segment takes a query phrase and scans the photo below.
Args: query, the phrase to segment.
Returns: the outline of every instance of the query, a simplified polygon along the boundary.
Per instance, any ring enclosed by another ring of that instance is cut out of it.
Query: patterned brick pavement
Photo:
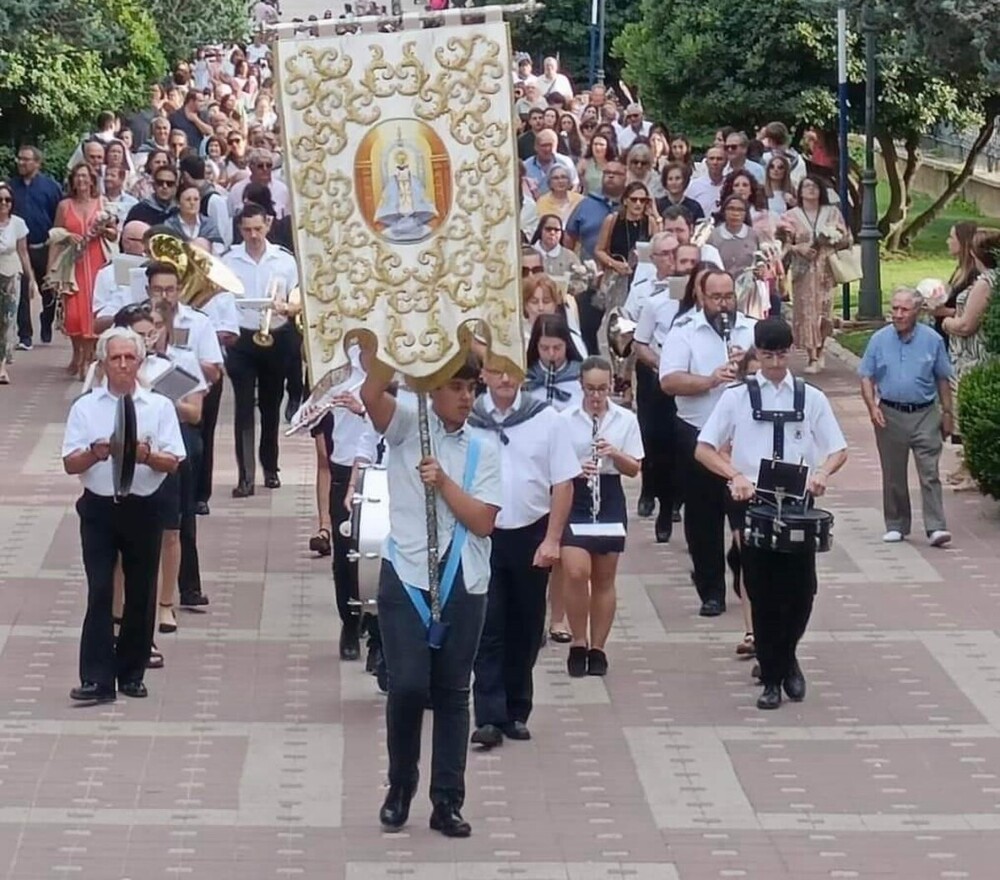
[[[699,619],[682,545],[653,545],[648,524],[635,522],[620,580],[620,602],[608,679],[568,680],[561,648],[546,647],[538,668],[534,740],[470,756],[467,816],[475,827],[471,840],[452,842],[426,830],[427,800],[418,801],[407,833],[384,836],[375,822],[386,766],[381,698],[358,664],[339,664],[329,566],[306,551],[313,510],[311,443],[297,439],[283,442],[283,489],[236,503],[227,496],[235,480],[228,424],[218,442],[217,492],[211,517],[200,520],[209,614],[183,614],[178,634],[159,638],[167,668],[148,674],[151,699],[88,709],[70,705],[84,595],[75,513],[76,480],[62,475],[58,457],[64,414],[74,393],[61,371],[68,352],[61,346],[18,354],[13,383],[0,394],[0,877],[12,880],[71,877],[92,880],[322,878],[330,880],[706,880],[710,878],[996,878],[1000,859],[1000,619],[996,505],[975,496],[948,497],[955,548],[933,551],[920,540],[894,547],[882,546],[877,461],[855,381],[846,367],[835,364],[823,379],[852,442],[852,460],[829,497],[837,518],[835,550],[823,557],[820,596],[801,658],[811,688],[806,702],[763,714],[754,709],[748,666],[732,654],[742,627],[735,607],[716,621]]]

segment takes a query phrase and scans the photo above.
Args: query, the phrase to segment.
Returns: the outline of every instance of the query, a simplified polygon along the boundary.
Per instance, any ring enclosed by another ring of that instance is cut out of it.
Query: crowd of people
[[[5,361],[34,347],[31,302],[41,296],[39,340],[48,344],[56,326],[74,342],[69,372],[89,389],[71,408],[63,449],[65,469],[82,478],[81,535],[89,591],[75,699],[92,703],[146,695],[145,668],[164,664],[153,635],[177,630],[175,605],[205,611],[197,547],[197,516],[210,514],[215,434],[225,375],[233,388],[237,500],[256,494],[258,459],[265,489],[278,490],[280,416],[313,435],[318,524],[308,544],[317,557],[331,557],[343,661],[359,660],[368,634],[366,666],[388,697],[389,789],[379,819],[391,831],[406,824],[417,778],[422,713],[429,704],[435,717],[431,828],[461,838],[472,831],[461,815],[468,742],[485,749],[531,737],[532,670],[545,637],[565,646],[568,676],[609,675],[617,564],[627,544],[629,513],[622,480],[641,476],[638,516],[652,519],[656,542],[667,543],[682,520],[702,617],[726,612],[728,564],[743,616],[736,655],[757,658],[761,710],[805,697],[806,681],[795,654],[813,604],[817,542],[780,552],[745,527],[766,462],[789,465],[783,476],[801,480],[801,497],[819,498],[848,455],[827,397],[788,371],[792,348],[804,350],[809,374],[821,372],[832,327],[833,256],[851,246],[852,236],[832,198],[828,164],[794,150],[784,123],[767,124],[752,137],[726,126],[700,158],[686,137],[647,120],[641,104],[618,99],[601,84],[578,92],[550,57],[537,77],[528,58],[517,56],[513,71],[521,180],[522,294],[527,369],[494,361],[480,341],[451,381],[429,393],[431,456],[421,454],[418,397],[374,365],[371,350],[353,345],[349,377],[304,397],[296,266],[268,46],[260,34],[248,46],[203,49],[150,89],[149,106],[134,114],[103,113],[66,170],[66,188],[45,173],[40,150],[22,145],[16,175],[0,188],[0,310],[18,341],[5,334]],[[900,380],[879,348],[912,334],[917,299],[900,299],[899,319],[861,367],[888,481],[909,453],[950,418],[950,366],[939,337],[925,341],[929,374]],[[355,489],[366,467],[388,468],[390,525],[378,581],[376,614],[360,614],[359,568],[352,560]],[[118,499],[109,440],[118,399],[133,397],[138,427],[132,493]],[[966,275],[941,329],[963,340],[975,337],[985,281]],[[219,260],[243,294],[223,291],[190,308],[191,265]],[[424,487],[434,488],[441,550],[440,608],[429,600]],[[599,330],[616,312],[633,323],[631,356],[609,360]],[[886,502],[887,530],[906,536],[909,502],[894,490]],[[951,539],[924,496],[928,535],[937,547]],[[972,237],[976,269],[990,269],[992,246]]]

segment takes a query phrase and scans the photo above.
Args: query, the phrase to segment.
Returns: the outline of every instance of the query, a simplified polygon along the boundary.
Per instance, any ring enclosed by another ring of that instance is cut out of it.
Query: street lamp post
[[[606,19],[606,0],[596,0],[597,8],[597,40],[596,63],[596,82],[600,84],[604,84],[605,76],[604,65],[605,43]]]
[[[879,243],[881,238],[877,223],[877,182],[874,158],[876,82],[877,76],[876,49],[876,26],[870,0],[866,0],[862,7],[862,29],[865,40],[866,82],[865,103],[865,165],[862,177],[862,223],[859,235],[861,250],[863,275],[860,288],[858,317],[862,319],[877,319],[882,317]]]
[[[838,101],[838,172],[840,207],[845,224],[849,227],[852,223],[848,181],[849,165],[849,146],[848,141],[849,121],[848,117],[849,111],[847,62],[847,0],[838,0],[837,17]],[[842,287],[842,314],[845,321],[850,320],[851,314],[850,285],[845,283]]]

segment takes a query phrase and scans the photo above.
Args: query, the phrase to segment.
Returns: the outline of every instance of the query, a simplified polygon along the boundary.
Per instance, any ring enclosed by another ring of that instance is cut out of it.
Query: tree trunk
[[[903,182],[899,172],[897,148],[891,133],[885,130],[880,130],[875,134],[880,146],[886,178],[890,192],[889,203],[878,222],[878,228],[886,248],[891,249],[892,232],[905,216],[905,194]]]
[[[886,250],[896,251],[901,249],[901,237],[912,200],[910,186],[920,161],[919,154],[919,134],[911,132],[906,135],[904,147],[906,152],[903,173],[901,178],[902,196],[902,202],[898,219],[893,218],[889,226],[888,233],[885,239]]]
[[[936,200],[924,211],[908,223],[899,236],[901,246],[909,248],[919,235],[941,212],[959,192],[964,184],[974,172],[979,155],[991,140],[996,129],[997,117],[1000,112],[1000,94],[987,99],[984,103],[985,122],[980,129],[962,168]]]

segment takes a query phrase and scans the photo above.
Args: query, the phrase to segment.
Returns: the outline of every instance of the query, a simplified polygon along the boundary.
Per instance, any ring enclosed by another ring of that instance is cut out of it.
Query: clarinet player
[[[359,392],[376,431],[384,434],[388,455],[390,537],[383,548],[378,593],[379,626],[388,675],[386,718],[390,787],[379,814],[383,829],[397,832],[408,820],[410,803],[417,787],[422,723],[428,692],[434,716],[430,827],[448,837],[468,837],[472,830],[461,814],[465,793],[464,779],[469,737],[469,683],[486,612],[492,532],[503,498],[497,437],[467,426],[482,365],[471,353],[451,379],[429,393],[428,424],[432,456],[422,456],[418,411],[408,400],[395,398],[388,393],[392,373],[373,358],[374,352],[362,342],[366,377]],[[436,514],[440,560],[441,621],[449,627],[440,647],[433,648],[429,623],[428,522]],[[428,511],[424,487],[434,488],[436,504]]]
[[[726,609],[725,544],[727,493],[725,481],[704,467],[695,457],[698,433],[707,421],[726,386],[736,379],[740,360],[753,343],[754,320],[737,311],[733,278],[721,270],[713,270],[703,277],[703,310],[687,313],[676,321],[663,343],[659,369],[661,387],[664,393],[675,396],[677,410],[676,421],[677,462],[682,479],[682,498],[685,510],[684,531],[694,570],[694,582],[701,601],[700,616],[709,617],[721,615]]]

